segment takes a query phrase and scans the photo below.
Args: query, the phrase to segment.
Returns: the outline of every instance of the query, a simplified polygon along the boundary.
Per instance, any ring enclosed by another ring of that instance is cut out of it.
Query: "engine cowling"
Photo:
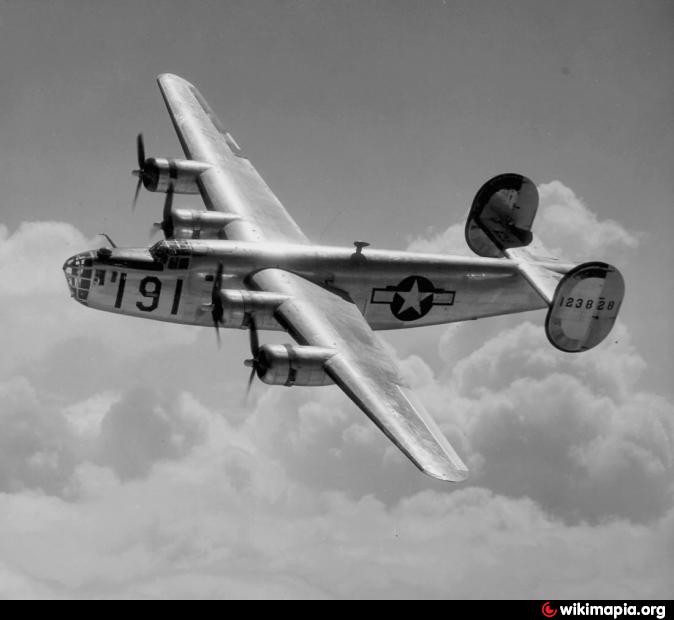
[[[142,169],[142,181],[146,189],[153,192],[167,192],[172,188],[173,192],[179,194],[199,194],[198,177],[211,167],[209,164],[192,160],[156,158],[145,159]]]
[[[220,323],[223,327],[229,328],[246,329],[250,328],[250,317],[254,315],[256,327],[260,329],[278,330],[279,326],[274,316],[275,311],[283,302],[287,300],[288,296],[271,292],[227,289],[221,289],[220,294],[220,299],[222,306],[222,317]]]
[[[173,209],[171,214],[173,226],[173,237],[178,238],[191,238],[195,239],[204,238],[219,238],[225,227],[233,221],[240,218],[235,215],[212,211],[184,209]]]
[[[299,386],[323,386],[333,384],[332,380],[325,371],[324,367],[327,361],[336,354],[335,349],[310,346],[288,345],[267,345],[260,347],[256,365],[258,377],[265,383],[270,385]]]

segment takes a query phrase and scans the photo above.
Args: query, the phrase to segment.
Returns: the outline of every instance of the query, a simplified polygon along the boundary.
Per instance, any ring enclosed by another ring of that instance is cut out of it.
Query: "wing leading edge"
[[[258,289],[286,294],[291,298],[277,309],[277,318],[299,344],[333,348],[339,352],[326,363],[325,369],[334,381],[347,395],[422,472],[439,479],[456,482],[465,480],[468,474],[467,468],[440,430],[402,378],[394,361],[378,340],[355,305],[339,296],[297,275],[275,269],[266,269],[251,276],[251,281]]]
[[[222,124],[198,90],[184,79],[172,74],[163,74],[158,77],[158,84],[185,154],[188,158],[211,164],[211,168],[200,175],[199,183],[202,196],[208,209],[239,216],[226,227],[227,239],[250,241],[266,241],[308,243],[307,239],[251,163],[245,156],[239,146]]]

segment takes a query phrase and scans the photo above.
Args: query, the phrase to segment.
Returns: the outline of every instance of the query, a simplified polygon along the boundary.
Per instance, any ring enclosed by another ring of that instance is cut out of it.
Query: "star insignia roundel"
[[[428,314],[434,306],[450,306],[454,304],[455,292],[435,287],[431,281],[424,277],[416,275],[412,275],[403,279],[399,284],[386,286],[382,288],[374,288],[372,292],[371,303],[388,305],[394,317],[401,321],[409,322],[417,320]]]
[[[395,317],[404,321],[409,321],[416,320],[424,316],[430,311],[433,306],[433,299],[435,288],[429,280],[420,276],[411,276],[401,281],[397,288],[391,304],[391,310]]]

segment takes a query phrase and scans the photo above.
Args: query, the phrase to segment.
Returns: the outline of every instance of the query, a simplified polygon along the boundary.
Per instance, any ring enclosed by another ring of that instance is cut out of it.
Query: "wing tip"
[[[465,482],[469,477],[469,471],[466,467],[461,468],[457,467],[453,464],[447,462],[447,467],[439,468],[430,468],[426,467],[420,468],[422,472],[436,479],[447,482],[458,483]]]
[[[162,73],[157,76],[157,81],[160,86],[168,85],[172,83],[189,85],[191,86],[190,82],[189,82],[180,76],[172,73],[166,72],[167,73]]]
[[[401,394],[425,426],[435,443],[424,453],[407,454],[422,472],[434,478],[444,481],[457,483],[465,481],[469,476],[469,470],[461,458],[448,441],[442,432],[412,389],[402,386],[397,386]]]

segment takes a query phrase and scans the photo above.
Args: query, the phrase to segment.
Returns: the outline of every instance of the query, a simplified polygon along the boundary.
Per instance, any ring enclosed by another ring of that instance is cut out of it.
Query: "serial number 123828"
[[[608,300],[600,297],[598,301],[591,299],[568,297],[561,297],[559,305],[561,307],[591,310],[595,309],[599,311],[605,310],[610,311],[614,309],[615,305],[615,300]]]

